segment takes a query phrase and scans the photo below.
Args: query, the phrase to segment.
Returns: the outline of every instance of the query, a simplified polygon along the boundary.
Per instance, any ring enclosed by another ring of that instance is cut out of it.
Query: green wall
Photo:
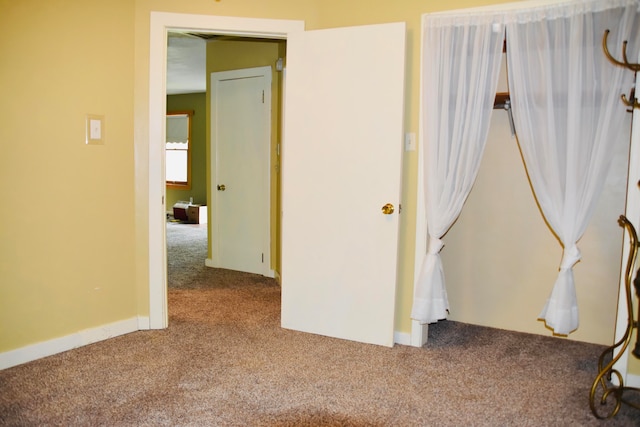
[[[184,111],[189,110],[193,111],[191,127],[191,144],[192,149],[191,154],[191,190],[172,189],[166,188],[166,206],[168,211],[172,212],[172,206],[178,201],[189,201],[193,196],[193,204],[207,205],[206,158],[206,126],[208,119],[208,115],[206,105],[206,93],[199,93],[172,95],[167,96],[167,112],[174,111]]]

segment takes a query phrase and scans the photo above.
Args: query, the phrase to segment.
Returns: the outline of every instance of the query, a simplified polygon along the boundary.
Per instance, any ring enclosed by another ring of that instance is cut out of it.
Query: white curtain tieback
[[[441,250],[443,248],[444,244],[440,238],[432,237],[434,236],[429,236],[428,246],[427,253],[430,254],[438,254]]]
[[[562,269],[571,269],[581,258],[581,253],[577,246],[574,244],[568,247],[565,247],[560,267]]]

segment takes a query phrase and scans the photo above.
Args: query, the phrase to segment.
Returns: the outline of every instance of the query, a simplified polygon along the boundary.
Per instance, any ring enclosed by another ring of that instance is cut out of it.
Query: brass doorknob
[[[386,215],[389,215],[393,213],[394,211],[394,207],[392,204],[388,203],[382,207],[382,213]]]
[[[218,192],[219,191],[224,191],[226,190],[226,186],[224,184],[222,185],[217,185]]]

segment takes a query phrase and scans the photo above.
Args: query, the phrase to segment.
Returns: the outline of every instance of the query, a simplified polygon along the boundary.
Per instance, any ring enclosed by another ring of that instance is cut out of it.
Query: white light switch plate
[[[405,134],[405,151],[416,151],[416,137],[415,133],[411,132]]]
[[[89,139],[94,140],[100,140],[101,138],[101,121],[96,119],[91,119],[90,122],[90,134]]]
[[[105,123],[104,116],[98,115],[88,114],[86,118],[86,137],[85,144],[104,144],[105,140],[105,131],[104,127]]]

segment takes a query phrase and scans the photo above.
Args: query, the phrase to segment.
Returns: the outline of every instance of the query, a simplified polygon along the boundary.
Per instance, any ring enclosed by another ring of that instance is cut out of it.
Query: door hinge
[[[262,253],[262,263],[264,263],[264,253]]]
[[[264,105],[265,98],[264,100],[265,96],[265,92],[266,91],[262,90],[262,102]]]
[[[399,209],[398,213],[399,215],[402,211],[402,206],[403,205],[399,204]]]

